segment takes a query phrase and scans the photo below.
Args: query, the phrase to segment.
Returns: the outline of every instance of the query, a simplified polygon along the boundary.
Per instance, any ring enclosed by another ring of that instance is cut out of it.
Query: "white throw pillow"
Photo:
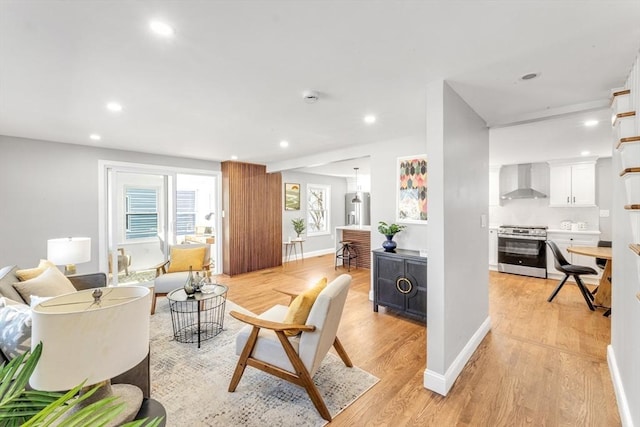
[[[20,282],[14,283],[13,286],[27,303],[31,304],[31,295],[37,295],[41,297],[51,297],[65,294],[77,291],[70,280],[56,267],[50,267],[37,277]]]
[[[0,298],[0,349],[9,360],[21,355],[30,350],[31,346],[31,309],[27,306],[23,304],[17,304],[9,305],[5,298]]]

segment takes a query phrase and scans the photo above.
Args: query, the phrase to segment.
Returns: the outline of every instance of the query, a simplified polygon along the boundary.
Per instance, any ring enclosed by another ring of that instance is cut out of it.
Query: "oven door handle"
[[[509,239],[517,240],[518,239],[527,240],[531,240],[546,241],[547,239],[546,237],[536,236],[530,236],[524,235],[520,236],[508,235],[502,235],[498,234],[498,238]]]

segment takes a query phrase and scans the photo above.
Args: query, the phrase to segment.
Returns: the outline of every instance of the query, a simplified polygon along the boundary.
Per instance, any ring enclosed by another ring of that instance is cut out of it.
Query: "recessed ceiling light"
[[[118,112],[122,111],[123,108],[122,105],[116,102],[109,102],[106,106],[107,109],[113,112]]]
[[[368,115],[364,117],[364,122],[368,124],[372,124],[376,122],[376,117],[372,115]]]
[[[584,122],[584,125],[588,127],[596,126],[599,122],[598,120],[588,120]]]
[[[289,146],[289,145],[288,141],[284,140],[283,140],[281,141],[280,141],[279,145],[281,146],[279,147],[285,148]]]
[[[97,141],[101,140],[101,136],[97,134],[92,134],[89,136],[91,140]]]
[[[581,154],[580,152],[581,156],[587,156],[591,154],[590,151],[584,150],[586,151],[582,151]]]
[[[152,31],[158,35],[165,37],[170,37],[174,35],[175,31],[173,27],[164,22],[155,20],[149,23],[149,27]]]
[[[528,73],[521,76],[520,79],[525,81],[534,79],[540,76],[540,73]]]
[[[236,155],[232,155],[231,158],[231,160],[237,160],[238,158],[238,156]]]

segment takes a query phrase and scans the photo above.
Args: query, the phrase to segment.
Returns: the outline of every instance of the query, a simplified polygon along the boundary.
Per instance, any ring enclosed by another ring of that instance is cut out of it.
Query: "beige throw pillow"
[[[56,267],[50,267],[41,274],[35,278],[20,282],[14,283],[13,286],[27,303],[31,304],[31,295],[43,297],[51,297],[73,292],[77,291],[70,280]]]
[[[38,266],[33,268],[17,270],[15,273],[17,277],[18,277],[20,281],[24,281],[35,278],[43,273],[47,269],[51,267],[57,267],[52,262],[45,259],[41,259]]]

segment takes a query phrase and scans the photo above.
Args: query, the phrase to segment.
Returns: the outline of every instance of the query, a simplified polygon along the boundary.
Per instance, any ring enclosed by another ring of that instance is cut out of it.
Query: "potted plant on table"
[[[378,231],[385,236],[387,240],[382,243],[382,247],[388,252],[394,251],[397,246],[396,242],[392,241],[394,235],[402,231],[407,226],[403,225],[399,225],[394,223],[388,224],[381,220],[378,224]]]
[[[295,232],[296,232],[298,240],[300,236],[304,231],[306,227],[305,222],[303,218],[296,218],[291,221]]]

